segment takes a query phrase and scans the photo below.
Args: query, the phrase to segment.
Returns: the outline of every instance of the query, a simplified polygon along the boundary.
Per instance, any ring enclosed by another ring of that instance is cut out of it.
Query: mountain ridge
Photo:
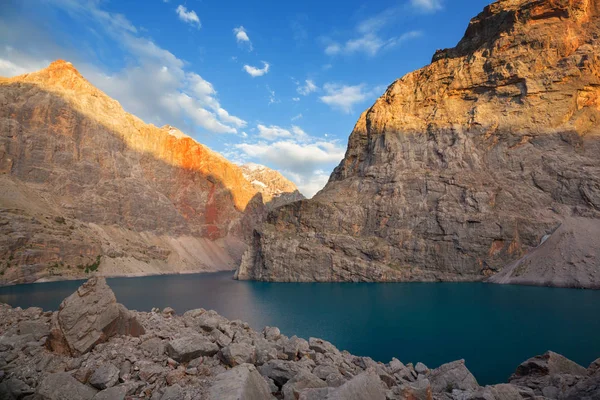
[[[234,269],[245,247],[242,224],[255,221],[243,218],[246,207],[259,193],[244,176],[239,167],[171,126],[155,127],[124,111],[120,104],[89,83],[69,62],[58,60],[43,70],[11,78],[0,78],[0,183],[3,189],[0,198],[0,283],[29,282],[42,279],[67,279],[84,277],[94,270],[103,275],[137,275]]]

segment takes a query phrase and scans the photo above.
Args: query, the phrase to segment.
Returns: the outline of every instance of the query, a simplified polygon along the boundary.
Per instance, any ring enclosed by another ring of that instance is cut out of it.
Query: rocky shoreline
[[[93,277],[61,303],[59,311],[53,312],[36,308],[22,309],[0,304],[0,399],[58,400],[67,399],[141,399],[164,400],[188,399],[241,400],[277,399],[290,400],[353,399],[397,400],[402,399],[476,400],[533,399],[600,399],[600,358],[586,368],[552,352],[529,359],[518,366],[508,383],[481,387],[462,359],[431,369],[421,363],[405,364],[395,358],[386,364],[338,350],[334,345],[321,339],[286,337],[276,327],[265,327],[262,332],[254,331],[248,324],[238,320],[231,321],[213,311],[195,309],[178,316],[172,308],[148,312],[130,311],[120,304],[103,278]]]

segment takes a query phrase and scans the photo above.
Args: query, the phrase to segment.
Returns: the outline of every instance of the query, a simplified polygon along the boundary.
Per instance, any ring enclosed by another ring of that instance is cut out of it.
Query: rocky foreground
[[[430,370],[423,364],[405,364],[394,358],[386,364],[338,350],[331,343],[314,338],[285,337],[276,327],[267,327],[261,332],[253,331],[247,323],[238,320],[230,321],[214,312],[201,309],[187,311],[179,317],[173,309],[155,310],[149,313],[130,311],[118,302],[103,278],[92,278],[61,303],[59,312],[44,311],[39,308],[20,309],[0,304],[0,399],[60,400],[67,399],[140,399],[167,400],[190,399],[239,400],[283,399],[287,400],[354,399],[394,400],[403,399],[483,399],[600,399],[600,358],[587,369],[553,352],[527,360],[517,368],[507,384],[480,387],[461,359]]]

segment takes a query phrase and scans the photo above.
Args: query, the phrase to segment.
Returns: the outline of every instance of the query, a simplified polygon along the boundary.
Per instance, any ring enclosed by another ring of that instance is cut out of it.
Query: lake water
[[[245,320],[258,331],[266,325],[279,327],[284,334],[323,338],[356,355],[367,356],[387,363],[393,356],[405,363],[421,361],[432,368],[453,360],[464,358],[468,367],[481,384],[504,382],[523,360],[551,349],[585,366],[600,356],[600,291],[517,286],[507,286],[478,283],[398,283],[384,284],[350,283],[313,284],[242,282],[231,280],[232,273],[204,274],[107,279],[119,302],[130,308],[142,311],[171,306],[179,313],[196,308],[212,309],[229,318]],[[76,290],[82,281],[66,281],[0,288],[0,302],[23,307],[38,306],[48,310],[56,310],[63,299]]]

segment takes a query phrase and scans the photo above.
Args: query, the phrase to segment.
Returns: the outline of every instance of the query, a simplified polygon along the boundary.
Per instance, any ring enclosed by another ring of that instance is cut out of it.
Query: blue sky
[[[3,0],[0,5],[0,76],[12,76],[44,68],[56,58],[71,61],[91,82],[121,103],[126,110],[157,126],[170,124],[236,162],[257,162],[278,170],[297,184],[305,195],[311,196],[325,184],[331,171],[343,157],[349,135],[360,114],[374,102],[394,80],[429,63],[436,49],[454,46],[462,36],[470,19],[482,10],[489,0],[280,1],[198,0]]]

